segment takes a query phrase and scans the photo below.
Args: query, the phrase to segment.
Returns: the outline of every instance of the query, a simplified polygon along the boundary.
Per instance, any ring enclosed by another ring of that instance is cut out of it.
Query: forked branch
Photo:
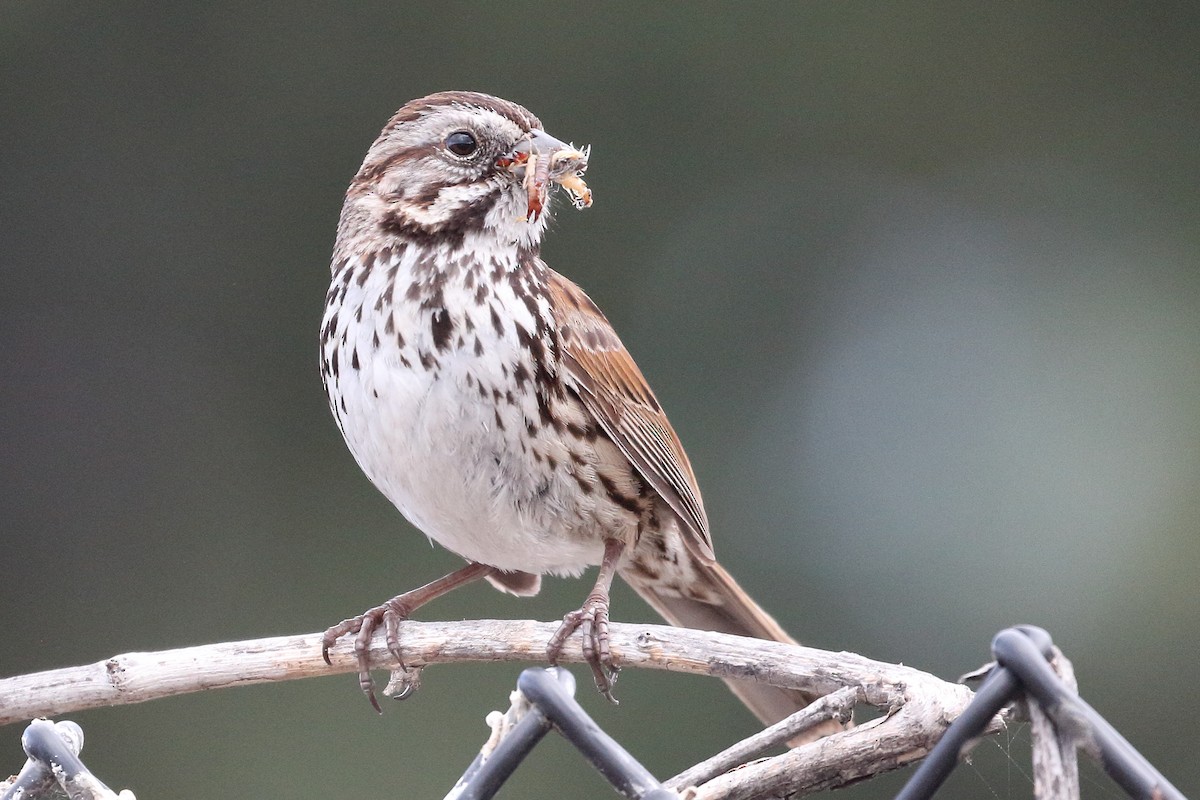
[[[612,652],[619,665],[752,680],[824,695],[852,686],[862,701],[887,712],[884,716],[776,757],[763,760],[705,782],[694,796],[707,800],[752,796],[786,795],[837,786],[900,766],[922,757],[973,696],[969,689],[908,667],[878,662],[850,653],[837,653],[723,634],[647,624],[612,623],[610,630]],[[321,661],[321,635],[313,634],[224,643],[157,652],[121,654],[96,663],[0,679],[0,725],[86,709],[133,703],[204,690],[356,671],[350,643],[341,641],[330,653],[332,668]],[[459,662],[541,662],[558,624],[520,621],[476,620],[457,622],[404,622],[400,635],[405,662],[412,667]],[[381,635],[372,646],[372,662],[383,668],[392,664]],[[563,663],[583,660],[577,636],[562,651]]]

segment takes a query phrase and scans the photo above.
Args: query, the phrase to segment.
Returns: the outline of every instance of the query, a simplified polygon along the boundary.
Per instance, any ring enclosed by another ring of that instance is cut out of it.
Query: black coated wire
[[[533,706],[487,757],[477,756],[459,780],[450,796],[458,800],[490,800],[549,730],[556,729],[584,755],[620,794],[633,800],[678,800],[678,796],[666,788],[627,751],[599,727],[573,698],[575,683],[570,673],[559,668],[525,670],[519,676],[517,687]]]
[[[1002,630],[993,640],[992,650],[997,662],[1015,674],[1025,692],[1035,700],[1061,730],[1083,735],[1085,743],[1094,745],[1102,766],[1112,779],[1132,797],[1141,800],[1185,800],[1184,795],[1175,787],[1109,723],[1056,675],[1040,651],[1042,636],[1047,644],[1051,639],[1046,631],[1031,626]]]
[[[956,719],[896,796],[896,800],[929,800],[957,765],[964,747],[982,732],[996,713],[1025,693],[1045,711],[1059,729],[1081,737],[1098,753],[1103,769],[1135,800],[1185,800],[1184,796],[1172,785],[1100,715],[1085,702],[1052,671],[1049,661],[1053,654],[1053,643],[1048,632],[1035,626],[1023,625],[1003,630],[993,638],[992,652],[997,664],[988,674],[965,711]]]
[[[26,763],[13,782],[0,796],[0,800],[34,800],[38,798],[55,796],[62,790],[75,800],[87,800],[112,791],[90,773],[77,754],[82,744],[82,732],[77,725],[68,721],[56,723],[40,719],[31,721],[22,735],[22,747],[28,757]],[[68,738],[76,739],[73,743]]]

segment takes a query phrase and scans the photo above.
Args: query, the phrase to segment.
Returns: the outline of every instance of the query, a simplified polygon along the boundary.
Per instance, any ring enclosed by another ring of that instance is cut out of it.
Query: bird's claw
[[[330,665],[329,649],[345,634],[355,634],[354,651],[359,673],[359,686],[377,713],[383,713],[376,696],[374,681],[370,673],[370,647],[373,636],[381,623],[384,627],[387,649],[396,662],[400,671],[408,672],[402,657],[399,644],[399,624],[409,616],[402,604],[395,602],[400,598],[394,598],[382,605],[368,610],[362,614],[345,620],[325,631],[322,638],[322,657]],[[419,680],[410,684],[408,689],[400,693],[401,698],[409,696],[419,684]]]
[[[562,623],[547,645],[547,656],[551,664],[556,664],[567,640],[577,629],[581,631],[583,659],[591,669],[597,690],[613,703],[618,703],[612,692],[618,677],[619,669],[614,663],[610,647],[608,626],[609,614],[607,599],[593,596],[580,608],[565,615]]]

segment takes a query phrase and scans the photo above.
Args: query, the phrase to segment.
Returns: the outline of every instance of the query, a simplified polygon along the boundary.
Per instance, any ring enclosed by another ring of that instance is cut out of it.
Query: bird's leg
[[[617,539],[607,539],[596,582],[582,607],[565,615],[562,624],[550,640],[547,647],[547,656],[551,664],[556,664],[566,640],[577,630],[581,628],[583,657],[591,668],[597,689],[613,703],[617,702],[611,691],[620,669],[613,664],[609,641],[608,625],[609,619],[609,593],[619,560],[625,548],[625,543]]]
[[[458,570],[418,588],[399,595],[376,607],[369,609],[362,614],[345,620],[327,630],[322,637],[322,655],[326,663],[330,664],[329,651],[339,637],[349,633],[356,633],[354,649],[359,671],[359,685],[376,711],[382,713],[374,691],[374,683],[370,674],[369,652],[372,636],[382,621],[385,629],[387,648],[402,669],[406,669],[399,648],[399,623],[409,618],[412,612],[434,599],[456,588],[484,577],[493,571],[492,567],[476,563],[471,563]]]

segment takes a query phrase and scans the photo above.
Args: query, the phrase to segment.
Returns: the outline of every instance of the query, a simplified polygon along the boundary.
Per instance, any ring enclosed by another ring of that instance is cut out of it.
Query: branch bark
[[[882,717],[778,756],[761,760],[703,783],[694,793],[695,800],[725,800],[754,796],[782,797],[843,785],[908,763],[922,757],[973,697],[969,689],[908,667],[874,661],[852,653],[838,653],[723,634],[648,624],[613,623],[609,628],[612,650],[618,665],[754,680],[823,695],[854,686],[864,702],[887,712]],[[144,653],[126,653],[92,664],[0,679],[0,725],[96,707],[127,704],[198,691],[356,671],[351,642],[343,641],[330,651],[332,666],[325,665],[320,656],[320,634],[314,633]],[[403,660],[412,667],[459,662],[516,661],[543,663],[546,644],[558,627],[558,622],[476,620],[459,622],[403,622],[400,631]],[[382,668],[394,666],[380,634],[372,644],[372,662]],[[564,662],[583,661],[578,636],[561,653]]]

